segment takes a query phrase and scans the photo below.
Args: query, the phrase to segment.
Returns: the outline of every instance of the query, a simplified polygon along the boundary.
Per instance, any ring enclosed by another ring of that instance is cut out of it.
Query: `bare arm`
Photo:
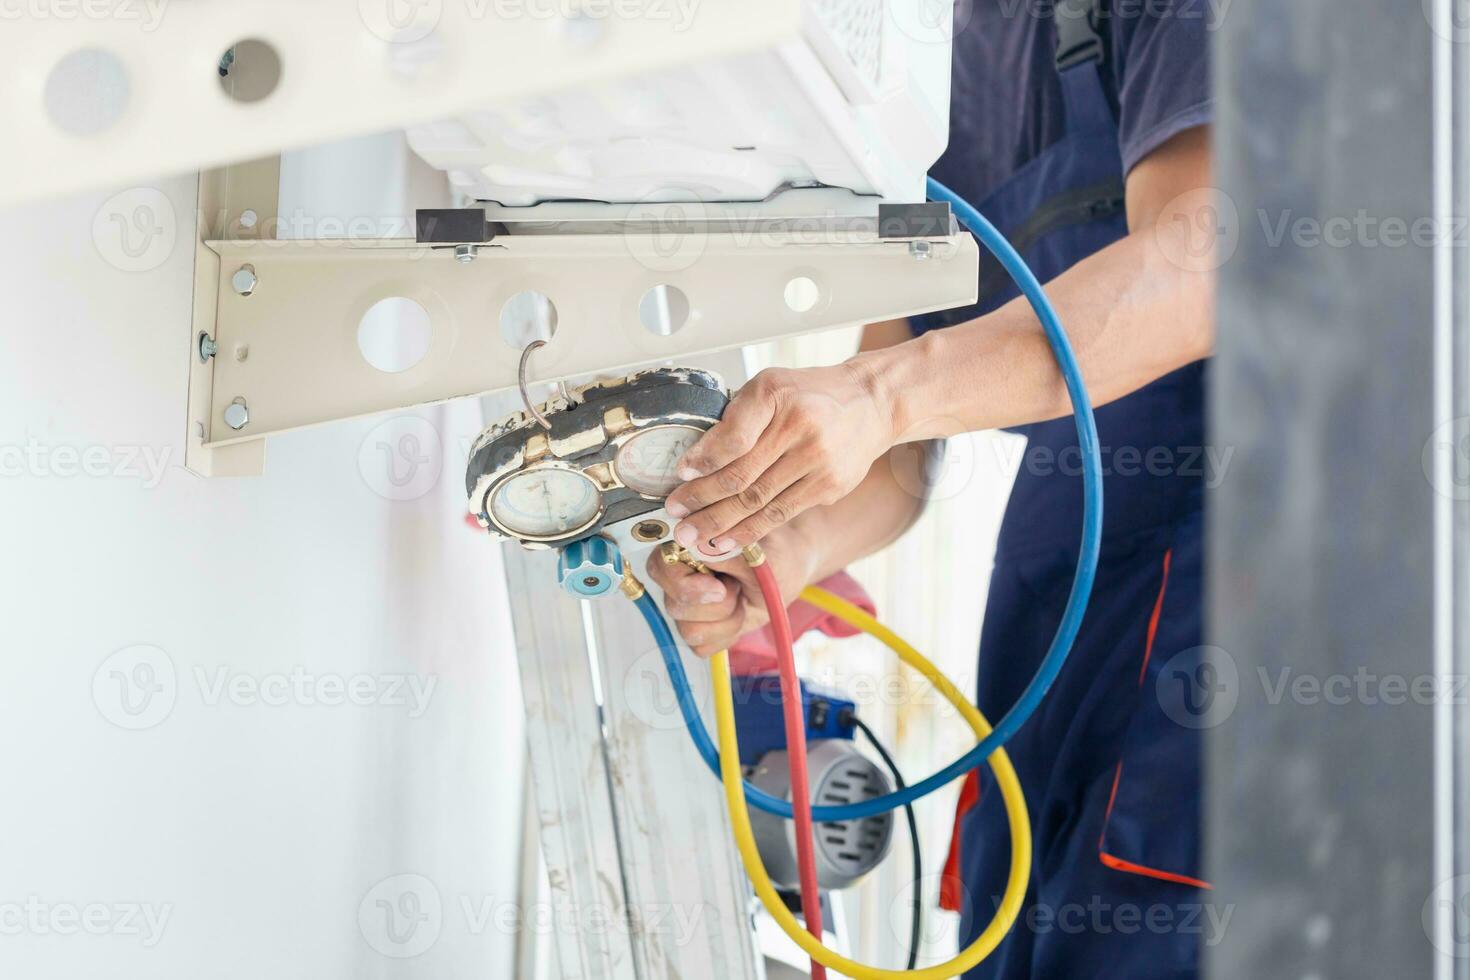
[[[669,512],[686,517],[675,532],[683,544],[719,552],[750,544],[814,506],[836,502],[856,490],[869,475],[873,463],[897,443],[1055,418],[1071,411],[1065,386],[1039,323],[1024,301],[1016,301],[985,317],[891,347],[863,353],[838,367],[762,372],[741,390],[722,420],[681,460],[681,475],[690,481],[670,496]],[[1095,404],[1110,402],[1177,368],[1209,355],[1213,346],[1213,274],[1209,262],[1191,258],[1189,236],[1211,181],[1208,127],[1179,134],[1136,166],[1126,181],[1130,234],[1050,282],[1047,290],[1066,327]]]
[[[813,508],[797,518],[805,545],[812,553],[811,582],[818,581],[891,544],[915,523],[923,511],[926,501],[907,490],[897,476],[901,468],[912,465],[916,452],[929,451],[929,447],[891,448],[878,459],[855,490],[832,504]],[[894,320],[871,324],[865,329],[859,353],[888,349],[911,340],[912,334],[906,320]]]
[[[1094,403],[1102,405],[1131,393],[1166,373],[1209,355],[1213,344],[1213,277],[1192,270],[1187,251],[1194,214],[1177,212],[1199,201],[1186,193],[1207,184],[1210,176],[1208,132],[1199,128],[1176,138],[1139,164],[1127,182],[1129,235],[1073,267],[1048,285],[1048,293],[1064,321]],[[953,434],[956,423],[961,431],[1006,427],[1059,417],[1071,413],[1071,404],[1052,351],[1027,301],[1020,297],[989,316],[910,341],[913,349],[878,352],[854,359],[876,384],[888,388],[900,436],[905,439]],[[933,406],[944,406],[946,418],[936,416]]]

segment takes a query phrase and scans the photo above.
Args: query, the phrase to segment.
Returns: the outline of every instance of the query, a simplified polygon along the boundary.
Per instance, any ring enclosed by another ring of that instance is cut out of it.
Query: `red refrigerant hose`
[[[791,781],[791,794],[803,918],[808,932],[820,942],[823,937],[822,916],[814,850],[815,845],[805,732],[805,715],[799,680],[796,671],[791,628],[775,576],[759,546],[751,546],[743,552],[755,575],[769,616],[777,650],[784,723]],[[814,959],[811,963],[811,976],[817,980],[826,980],[826,968]]]

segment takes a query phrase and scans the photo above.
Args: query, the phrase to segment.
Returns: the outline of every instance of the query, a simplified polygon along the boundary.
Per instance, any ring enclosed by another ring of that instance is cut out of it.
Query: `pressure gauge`
[[[676,473],[676,465],[680,457],[703,435],[703,430],[683,425],[660,425],[638,432],[622,445],[615,459],[614,468],[618,478],[624,485],[644,495],[660,498],[667,497],[681,482]]]
[[[579,386],[533,411],[513,414],[484,431],[471,449],[465,480],[471,508],[485,528],[534,548],[559,547],[626,524],[643,529],[636,540],[652,544],[669,533],[669,521],[652,519],[630,524],[661,509],[664,498],[679,484],[675,467],[682,454],[721,417],[730,396],[719,379],[710,373],[692,368],[663,367]]]
[[[544,467],[520,473],[502,482],[490,499],[490,513],[496,524],[510,534],[529,539],[555,538],[581,530],[595,521],[600,511],[599,489],[590,478],[578,471],[552,467]]]

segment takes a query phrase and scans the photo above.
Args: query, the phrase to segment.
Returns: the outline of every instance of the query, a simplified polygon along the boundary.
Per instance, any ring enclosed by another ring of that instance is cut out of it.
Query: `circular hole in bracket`
[[[556,307],[547,296],[539,292],[528,290],[513,295],[504,304],[500,313],[500,329],[502,337],[508,345],[519,351],[537,340],[548,341],[555,335],[558,319]]]
[[[357,331],[357,343],[362,356],[373,368],[386,373],[397,373],[409,370],[421,362],[428,352],[432,341],[432,326],[428,312],[417,301],[404,297],[388,297],[373,304],[361,318]]]
[[[221,88],[230,99],[240,103],[252,103],[261,101],[273,93],[279,84],[282,73],[282,63],[279,55],[273,46],[259,39],[244,39],[231,46],[222,54],[218,64],[218,80]]]
[[[789,280],[783,290],[784,301],[789,309],[797,313],[805,313],[815,308],[820,298],[820,290],[814,280],[805,276],[798,276]]]
[[[640,321],[649,332],[662,336],[670,336],[686,324],[690,314],[691,306],[686,294],[676,286],[659,284],[646,291],[640,300],[638,309]]]
[[[84,48],[69,53],[55,64],[46,79],[43,96],[45,110],[53,124],[68,134],[85,137],[94,136],[112,127],[126,110],[130,97],[130,84],[126,67],[112,52],[96,48]]]

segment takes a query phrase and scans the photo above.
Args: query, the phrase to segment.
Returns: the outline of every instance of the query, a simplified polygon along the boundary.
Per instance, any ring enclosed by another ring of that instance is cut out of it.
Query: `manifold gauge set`
[[[538,407],[523,396],[525,408],[485,430],[472,447],[466,478],[471,506],[484,528],[531,549],[558,549],[557,575],[562,588],[578,599],[611,595],[624,581],[624,557],[639,548],[667,542],[671,529],[663,501],[679,484],[676,466],[683,453],[720,419],[731,397],[717,376],[701,370],[667,366],[569,389]],[[856,704],[840,694],[802,683],[814,802],[829,806],[853,804],[892,792],[896,783],[854,747]],[[782,718],[780,681],[773,673],[736,678],[741,760],[749,777],[766,792],[790,799],[791,779]],[[849,887],[884,860],[892,844],[894,815],[888,812],[824,826],[814,845],[818,880],[824,890]],[[795,890],[799,876],[793,824],[759,812],[751,818],[757,847],[778,886]]]
[[[660,515],[665,497],[679,485],[675,466],[685,450],[720,419],[730,396],[718,376],[693,368],[663,367],[569,389],[539,407],[531,405],[485,430],[472,446],[466,477],[470,506],[484,528],[529,548],[560,548],[621,527],[630,527],[634,541],[651,544],[669,536],[669,522]]]

